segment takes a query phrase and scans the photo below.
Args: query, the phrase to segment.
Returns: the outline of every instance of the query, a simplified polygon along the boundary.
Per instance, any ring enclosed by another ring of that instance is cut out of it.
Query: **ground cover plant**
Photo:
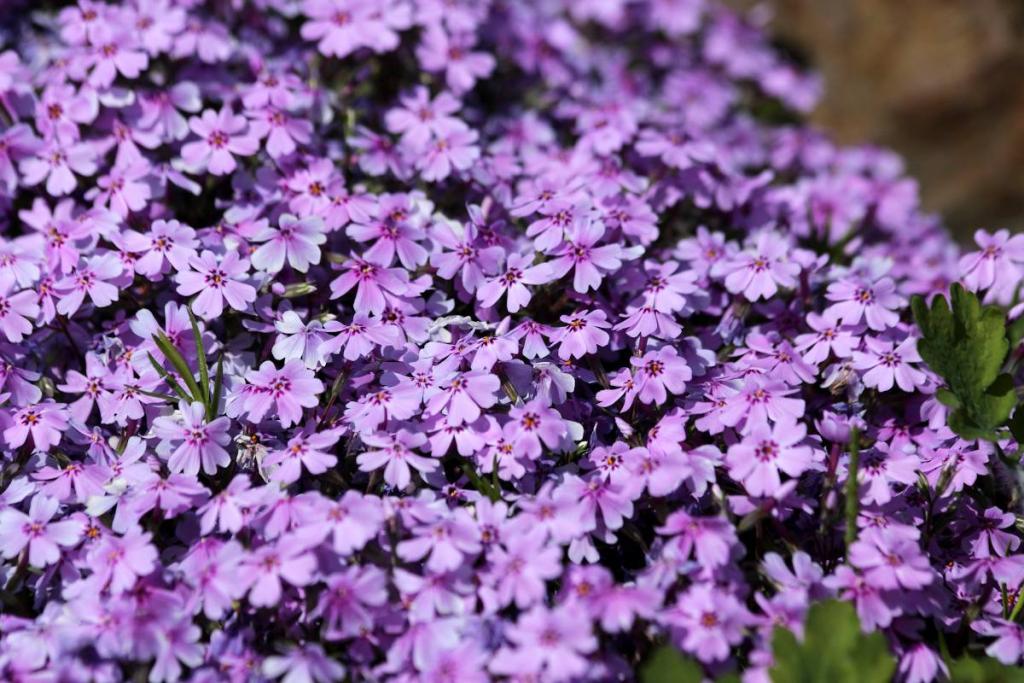
[[[822,84],[748,19],[705,0],[148,0],[19,4],[5,19],[0,65],[0,679],[14,681],[617,681],[1017,681],[1024,651],[1019,382],[1024,236],[979,230],[976,247],[961,251],[917,201],[916,185],[888,150],[838,146],[803,122]]]

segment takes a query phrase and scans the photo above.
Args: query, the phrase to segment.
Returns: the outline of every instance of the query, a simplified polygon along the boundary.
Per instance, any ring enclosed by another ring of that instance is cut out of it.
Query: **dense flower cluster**
[[[1024,577],[1015,485],[995,444],[960,440],[946,426],[936,378],[917,355],[908,297],[939,293],[957,278],[995,302],[1012,305],[1024,272],[1024,237],[978,233],[979,251],[961,256],[934,218],[924,215],[897,158],[882,149],[837,147],[798,121],[815,99],[819,83],[772,49],[754,25],[704,0],[128,0],[117,4],[86,0],[16,22],[0,55],[0,322],[2,453],[0,477],[0,678],[13,681],[413,680],[430,682],[628,680],[656,643],[670,641],[715,675],[742,670],[745,682],[766,681],[774,626],[800,631],[810,602],[833,596],[855,603],[864,628],[884,630],[907,682],[941,677],[940,641],[1016,664],[1024,654],[1024,629],[1009,617]],[[856,541],[845,547],[842,503],[852,431],[861,444]]]

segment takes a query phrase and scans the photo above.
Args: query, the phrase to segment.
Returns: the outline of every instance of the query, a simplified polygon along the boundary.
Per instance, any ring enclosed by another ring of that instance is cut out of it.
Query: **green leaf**
[[[169,361],[183,381],[191,394],[191,402],[203,402],[203,395],[198,386],[191,369],[181,354],[173,345],[168,337],[161,332],[151,338],[168,361]]]
[[[213,420],[212,409],[210,398],[209,373],[207,363],[206,352],[203,344],[202,337],[198,322],[190,306],[186,308],[190,321],[197,353],[200,381],[199,385],[201,392],[203,401],[207,409],[207,420]]]
[[[831,683],[889,683],[896,667],[896,660],[890,652],[884,636],[879,632],[863,634],[854,608],[850,603],[832,600],[815,604],[810,608],[806,622],[804,643],[800,643],[792,632],[783,627],[776,627],[773,636],[773,656],[776,663],[768,673],[773,683],[817,683],[824,681]]]
[[[960,407],[960,401],[948,388],[939,388],[936,393],[936,397],[939,402],[948,407],[955,409]]]
[[[950,682],[955,683],[1024,683],[1024,669],[1017,667],[1008,667],[991,658],[976,659],[964,658],[953,662],[950,668]]]
[[[1007,335],[1011,351],[1017,348],[1024,339],[1024,316],[1021,316],[1007,325]]]
[[[219,408],[220,401],[223,394],[223,367],[224,355],[222,351],[218,359],[215,375],[213,393],[210,405],[210,410],[215,416]]]
[[[1016,402],[1012,378],[1001,372],[1009,350],[1005,317],[1000,309],[990,306],[983,307],[977,297],[957,283],[950,290],[951,308],[943,296],[935,297],[930,309],[921,297],[914,297],[911,304],[915,319],[922,334],[917,346],[922,359],[945,380],[948,388],[937,395],[937,399],[954,410],[949,419],[950,428],[965,438],[993,438],[996,429],[1005,424]]]
[[[703,673],[701,667],[693,661],[685,657],[675,648],[667,644],[657,649],[642,667],[640,673],[640,683],[700,683],[703,679]]]
[[[148,359],[158,374],[168,385],[180,399],[190,403],[190,398],[187,393],[183,390],[177,382],[158,362],[152,354],[147,352]]]

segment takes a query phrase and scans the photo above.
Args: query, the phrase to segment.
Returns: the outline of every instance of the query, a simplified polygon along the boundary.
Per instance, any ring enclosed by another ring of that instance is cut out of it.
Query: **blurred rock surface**
[[[804,53],[825,79],[825,96],[813,118],[845,143],[873,142],[894,148],[905,156],[910,172],[921,181],[923,200],[929,209],[942,212],[948,225],[963,239],[976,227],[1024,229],[1024,1],[1012,0],[730,0],[733,5],[746,8],[761,4],[772,11],[771,29],[785,43]]]

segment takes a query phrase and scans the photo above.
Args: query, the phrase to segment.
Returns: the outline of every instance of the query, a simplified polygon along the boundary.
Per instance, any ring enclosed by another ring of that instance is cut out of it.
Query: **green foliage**
[[[1008,667],[991,658],[977,659],[964,658],[953,662],[950,668],[950,683],[1024,683],[1024,669],[1017,667]]]
[[[867,635],[862,632],[854,607],[850,603],[833,600],[814,604],[810,609],[806,621],[804,642],[800,643],[792,632],[782,627],[776,627],[772,639],[775,663],[769,674],[774,683],[889,683],[896,668],[896,660],[890,652],[884,636],[878,631]]]
[[[947,387],[939,392],[937,399],[952,409],[947,423],[953,431],[967,439],[995,439],[997,429],[1005,424],[1017,402],[1011,377],[1002,371],[1010,346],[1004,313],[998,307],[982,306],[977,297],[955,283],[950,292],[951,308],[944,297],[936,296],[930,308],[920,296],[915,296],[911,303],[914,316],[923,336],[918,343],[918,351],[925,362],[945,380]]]
[[[700,683],[703,679],[703,673],[701,667],[693,661],[685,657],[675,648],[667,644],[657,649],[642,667],[640,673],[640,683]]]

